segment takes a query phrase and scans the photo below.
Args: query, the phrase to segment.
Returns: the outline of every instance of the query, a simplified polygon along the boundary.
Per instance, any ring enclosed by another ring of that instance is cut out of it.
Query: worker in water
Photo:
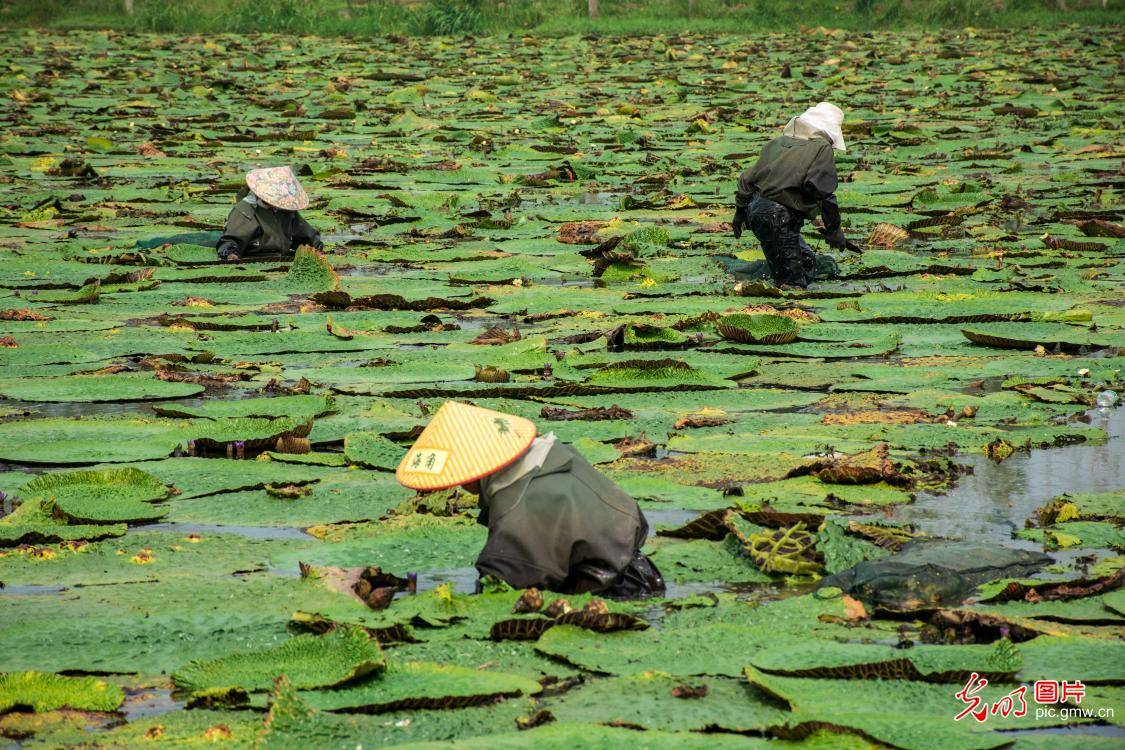
[[[216,246],[219,258],[225,261],[233,261],[252,256],[271,256],[292,254],[299,246],[307,245],[319,250],[324,248],[318,231],[300,216],[299,211],[308,207],[309,198],[289,166],[251,170],[246,176],[246,183],[227,219],[224,231]]]
[[[658,570],[640,550],[647,536],[648,524],[633,498],[600,473],[578,452],[549,433],[538,437],[535,424],[526,419],[449,400],[440,408],[399,465],[396,475],[401,485],[424,492],[459,486],[479,496],[479,522],[488,528],[487,541],[475,564],[481,577],[492,576],[520,589],[533,587],[564,593],[594,593],[611,598],[645,598],[663,595],[666,586]]]
[[[842,132],[843,112],[831,103],[821,102],[787,123],[782,134],[764,146],[756,164],[741,174],[736,194],[736,210],[732,224],[734,236],[740,238],[744,228],[749,227],[760,242],[775,284],[784,289],[806,288],[816,275],[816,258],[800,233],[804,220],[814,218],[819,211],[823,219],[825,240],[835,249],[843,249],[846,243],[835,193],[838,181],[833,151],[846,151]]]

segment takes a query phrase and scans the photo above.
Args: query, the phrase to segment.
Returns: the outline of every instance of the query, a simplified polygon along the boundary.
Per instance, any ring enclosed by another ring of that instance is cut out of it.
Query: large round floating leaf
[[[639,732],[632,728],[608,726],[589,723],[554,722],[534,729],[460,739],[453,746],[460,750],[523,750],[527,748],[582,748],[586,750],[624,750],[634,748],[649,750],[771,750],[777,746],[776,741],[733,734],[686,732],[669,732],[654,730]],[[826,735],[825,748],[831,747],[840,750],[863,750],[866,746],[848,739],[837,740],[838,735]],[[401,750],[439,750],[450,747],[449,742],[434,742],[401,744]]]
[[[261,651],[238,653],[212,660],[191,662],[174,673],[172,678],[178,689],[194,692],[225,688],[240,688],[247,691],[262,691],[271,689],[276,678],[285,674],[298,689],[324,688],[334,686],[379,671],[386,665],[378,643],[359,628],[340,627],[322,636],[299,635],[274,648]]]
[[[114,711],[124,702],[124,693],[120,687],[93,677],[73,677],[47,673],[30,671],[0,674],[0,714],[16,709],[27,708],[37,713],[41,713],[66,708],[74,710],[97,711]]]
[[[146,374],[130,374],[111,375],[74,375],[63,377],[32,377],[0,380],[0,395],[16,400],[34,402],[97,402],[138,401],[183,398],[202,393],[204,386],[189,382],[163,381]]]
[[[0,547],[12,547],[20,545],[33,545],[80,541],[94,541],[107,538],[124,536],[128,528],[124,523],[102,524],[68,524],[66,520],[55,518],[53,503],[37,499],[26,499],[13,513],[0,519]]]
[[[730,678],[698,678],[674,676],[661,671],[649,671],[639,674],[593,681],[567,691],[556,698],[546,698],[543,702],[560,723],[596,721],[603,724],[616,724],[661,730],[696,731],[764,732],[769,726],[785,720],[786,712],[764,696],[748,691],[743,681]]]
[[[116,468],[103,470],[91,470],[45,474],[27,483],[20,491],[21,496],[40,499],[54,504],[56,511],[69,521],[80,523],[111,523],[149,521],[163,517],[168,508],[151,505],[152,501],[164,499],[168,494],[168,488],[154,477],[136,468]]]
[[[101,280],[95,280],[75,290],[54,290],[37,294],[30,298],[35,301],[59,305],[86,304],[92,304],[98,302],[101,289]]]
[[[996,644],[1006,644],[1006,649],[998,645],[919,645],[907,650],[877,644],[847,643],[809,638],[799,642],[764,649],[750,659],[754,667],[764,672],[799,677],[898,680],[916,680],[964,684],[975,671],[991,681],[1011,681],[1022,666],[1022,657],[1008,641],[1002,640]]]
[[[391,661],[382,673],[360,683],[335,689],[304,693],[302,697],[314,708],[332,711],[362,711],[371,713],[401,709],[454,708],[493,702],[498,699],[539,693],[541,687],[538,682],[528,677],[456,665]]]
[[[677,348],[682,347],[688,340],[687,336],[674,328],[640,323],[631,323],[624,326],[620,333],[619,344],[612,335],[611,342],[627,349],[654,349]]]
[[[960,329],[965,338],[975,343],[996,348],[1033,350],[1040,345],[1049,350],[1058,349],[1069,352],[1076,352],[1084,348],[1100,349],[1120,342],[1120,333],[1102,333],[1060,323],[993,323],[977,325]]]
[[[23,463],[56,464],[76,464],[104,462],[124,462],[162,458],[170,455],[176,445],[184,442],[184,437],[177,424],[163,420],[101,418],[97,419],[80,419],[49,418],[0,423],[0,458]]]
[[[724,343],[707,350],[721,353],[736,354],[752,354],[766,356],[788,357],[810,359],[847,359],[888,355],[898,349],[902,341],[901,335],[894,331],[874,336],[869,335],[860,340],[850,341],[797,341],[787,344],[739,344],[736,348]]]
[[[156,459],[169,456],[177,445],[184,446],[191,440],[213,449],[235,441],[244,441],[249,448],[270,447],[282,435],[307,436],[311,426],[310,421],[285,417],[276,419],[256,418],[199,419],[195,420],[133,419],[107,417],[87,419],[39,419],[0,423],[0,458],[23,463],[51,464],[116,463]]]
[[[240,441],[253,448],[272,447],[277,438],[287,435],[298,437],[307,437],[313,424],[311,419],[284,417],[274,419],[257,417],[235,417],[211,420],[194,420],[184,423],[181,431],[185,441],[192,440],[205,447],[216,447],[233,442]]]
[[[370,468],[394,470],[406,453],[406,449],[377,433],[369,432],[360,432],[347,435],[344,441],[344,451],[347,461]]]
[[[158,405],[153,408],[159,414],[170,417],[216,419],[245,417],[274,419],[284,417],[291,417],[297,419],[310,419],[322,416],[332,411],[334,406],[332,397],[316,395],[290,395],[267,398],[250,398],[234,400],[209,400],[197,405],[176,405],[168,406]]]
[[[671,359],[659,359],[653,360],[637,359],[613,363],[595,371],[586,379],[588,384],[611,388],[646,390],[707,389],[730,387],[731,383],[702,371],[681,360]]]
[[[734,341],[751,344],[787,344],[796,339],[800,326],[792,319],[786,316],[763,314],[733,314],[722,317],[716,324],[716,328],[724,338]]]
[[[153,252],[176,265],[200,265],[218,263],[220,261],[213,246],[206,246],[191,244],[174,244]]]
[[[789,709],[790,713],[784,722],[774,726],[794,728],[809,724],[844,731],[856,732],[902,750],[927,750],[938,747],[954,750],[984,750],[1006,746],[1009,741],[1001,733],[981,731],[975,723],[955,722],[952,717],[965,706],[951,694],[957,690],[949,685],[909,681],[811,679],[768,675],[748,665],[743,672],[751,686]],[[989,728],[1035,727],[1034,711],[1023,718],[990,716]],[[990,705],[1011,690],[1016,684],[990,683],[978,695]]]
[[[449,738],[457,737],[460,742],[470,738],[484,738],[511,731],[517,719],[534,710],[529,699],[504,701],[461,709],[431,709],[405,710],[379,714],[375,717],[318,711],[310,707],[299,692],[293,689],[287,680],[281,680],[269,699],[269,711],[264,721],[258,720],[260,736],[255,747],[259,750],[289,750],[293,748],[325,748],[382,747],[401,744],[406,736],[413,742],[433,741],[447,748]]]

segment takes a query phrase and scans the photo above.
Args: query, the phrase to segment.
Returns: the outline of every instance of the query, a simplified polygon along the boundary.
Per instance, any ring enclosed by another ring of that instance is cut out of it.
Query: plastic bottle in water
[[[1106,409],[1113,407],[1118,402],[1118,395],[1112,390],[1105,390],[1097,395],[1096,400],[1096,404],[1099,408]]]

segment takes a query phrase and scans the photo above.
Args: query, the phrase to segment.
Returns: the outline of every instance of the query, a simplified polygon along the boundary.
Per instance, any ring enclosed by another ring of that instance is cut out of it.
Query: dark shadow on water
[[[705,510],[669,509],[658,509],[648,508],[642,510],[649,524],[649,537],[655,537],[658,528],[677,528],[684,525],[703,514]]]

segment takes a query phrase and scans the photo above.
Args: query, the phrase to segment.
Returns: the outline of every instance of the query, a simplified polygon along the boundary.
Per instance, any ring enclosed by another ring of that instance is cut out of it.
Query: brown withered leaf
[[[1089,236],[1117,238],[1125,238],[1125,225],[1115,223],[1100,219],[1090,219],[1092,220],[1079,221],[1077,225],[1079,229],[1084,235]]]
[[[636,436],[627,437],[613,444],[616,449],[625,457],[645,456],[654,454],[657,447],[655,443],[647,439],[643,432]]]
[[[678,685],[673,688],[671,692],[674,697],[681,699],[697,699],[705,697],[709,694],[709,687],[704,683],[699,685]]]
[[[564,222],[558,229],[557,236],[559,241],[566,244],[585,244],[596,245],[602,241],[596,233],[608,225],[608,221],[579,221],[577,222]]]
[[[54,319],[50,316],[36,312],[26,308],[19,309],[7,309],[0,311],[0,320],[7,321],[49,321]]]
[[[617,405],[613,405],[609,407],[597,407],[585,409],[569,410],[559,407],[544,406],[540,413],[540,418],[552,421],[576,421],[628,420],[633,418],[633,413]]]
[[[910,424],[931,422],[932,420],[924,411],[910,409],[912,410],[900,410],[880,411],[876,410],[825,414],[821,420],[824,425],[874,424]]]
[[[823,482],[831,484],[870,484],[882,481],[898,486],[909,486],[913,481],[901,472],[897,464],[889,458],[889,446],[885,443],[881,443],[869,450],[847,456],[818,459],[809,465],[809,472]]]
[[[147,158],[164,158],[168,155],[150,142],[144,142],[137,150],[138,154]]]
[[[483,332],[467,343],[478,345],[498,345],[507,344],[521,339],[522,337],[517,327],[510,332],[500,326],[493,326]]]

